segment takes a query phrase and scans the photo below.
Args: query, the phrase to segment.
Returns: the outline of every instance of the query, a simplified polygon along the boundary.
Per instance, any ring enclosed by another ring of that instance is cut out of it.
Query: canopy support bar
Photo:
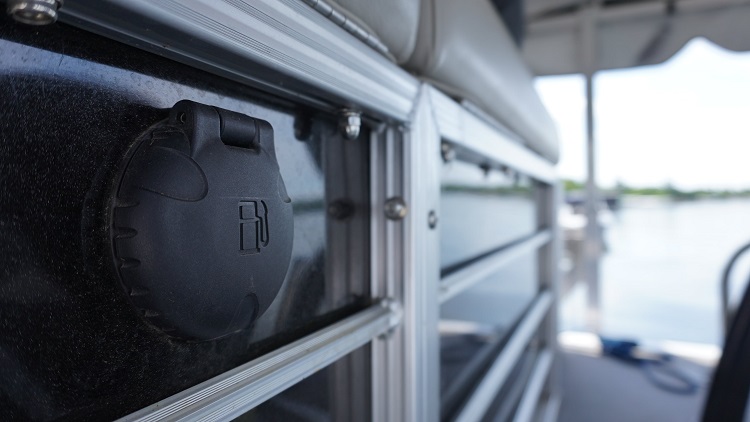
[[[586,149],[587,171],[585,212],[587,219],[584,248],[585,275],[587,286],[587,322],[588,329],[595,333],[599,332],[599,312],[600,308],[599,297],[599,259],[601,248],[601,233],[598,222],[598,195],[596,183],[594,94],[594,75],[597,68],[597,55],[595,39],[596,31],[596,20],[599,7],[598,0],[593,0],[588,8],[587,13],[583,14],[585,20],[582,32],[583,57],[586,68],[586,130],[587,136]]]

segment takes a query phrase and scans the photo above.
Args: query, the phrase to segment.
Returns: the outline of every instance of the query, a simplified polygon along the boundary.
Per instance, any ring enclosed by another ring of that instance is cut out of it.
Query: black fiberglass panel
[[[59,23],[42,29],[18,25],[4,17],[0,18],[0,240],[0,419],[111,419],[125,415],[221,373],[368,306],[368,148],[366,142],[349,142],[340,136],[334,116],[300,107],[164,58]],[[265,120],[273,126],[279,167],[293,205],[294,243],[288,272],[279,294],[252,328],[216,341],[194,342],[172,338],[146,322],[129,303],[112,269],[112,257],[106,246],[106,218],[101,211],[110,193],[108,187],[120,154],[141,132],[166,117],[169,107],[184,99],[219,107]],[[329,203],[345,199],[354,213],[343,220],[328,217]],[[334,169],[342,161],[351,165]],[[341,267],[340,262],[359,263]]]

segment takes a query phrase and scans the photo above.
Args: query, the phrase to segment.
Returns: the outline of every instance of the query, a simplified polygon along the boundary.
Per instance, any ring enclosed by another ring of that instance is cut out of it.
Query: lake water
[[[724,266],[733,253],[742,245],[750,241],[750,199],[708,200],[677,202],[654,199],[626,198],[621,209],[615,212],[605,231],[604,237],[608,250],[601,260],[601,334],[645,340],[674,340],[721,345],[723,340],[720,313],[719,283]],[[561,328],[579,330],[585,327],[585,287],[580,282],[566,297],[561,306]],[[750,274],[750,256],[746,256],[737,267],[733,277],[733,296],[738,300]]]

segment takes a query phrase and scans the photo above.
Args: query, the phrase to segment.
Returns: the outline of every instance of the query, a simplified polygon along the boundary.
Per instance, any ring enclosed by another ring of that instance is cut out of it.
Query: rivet
[[[436,213],[433,209],[428,215],[428,225],[430,229],[435,229],[435,226],[436,228],[438,222],[438,218]]]

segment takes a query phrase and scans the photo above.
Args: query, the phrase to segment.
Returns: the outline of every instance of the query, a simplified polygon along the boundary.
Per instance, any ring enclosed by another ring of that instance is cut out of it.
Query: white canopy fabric
[[[750,0],[610,0],[606,1],[576,0],[526,0],[527,31],[522,51],[533,72],[539,75],[590,73],[599,70],[626,68],[661,63],[673,56],[689,41],[696,37],[704,37],[718,45],[733,51],[750,51]]]

